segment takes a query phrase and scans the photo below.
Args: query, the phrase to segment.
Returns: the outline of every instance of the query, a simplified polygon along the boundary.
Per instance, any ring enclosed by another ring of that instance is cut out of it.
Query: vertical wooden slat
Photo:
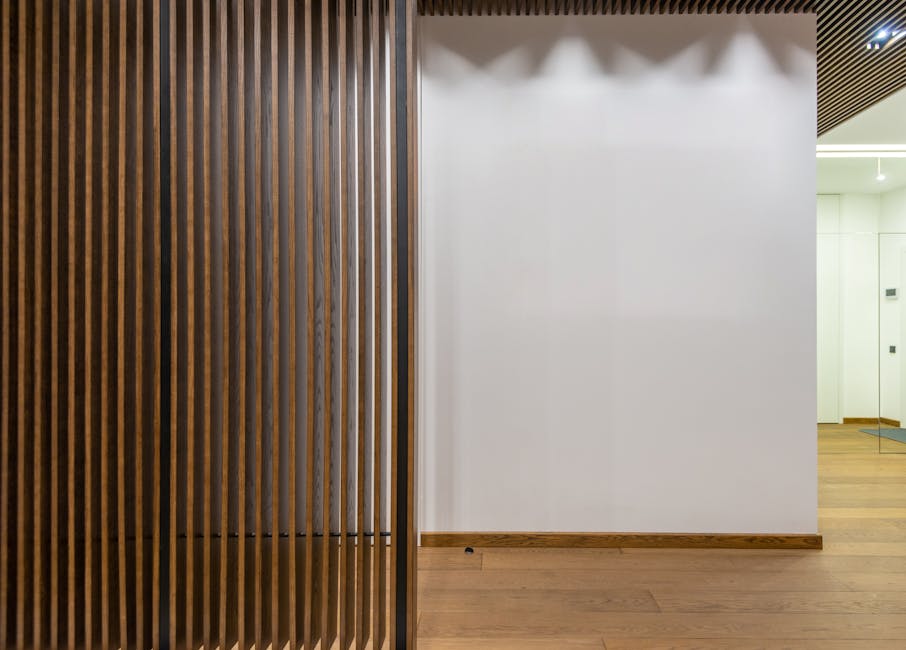
[[[178,142],[178,116],[179,112],[176,68],[177,54],[176,3],[169,5],[169,40],[169,79],[170,103],[169,107],[170,145],[170,206],[171,210],[170,229],[170,250],[172,258],[171,268],[170,299],[171,330],[170,335],[170,432],[171,437],[169,467],[169,493],[170,497],[169,546],[169,648],[176,648],[177,626],[177,555],[178,551],[177,506],[178,431],[179,375],[178,333],[179,319],[178,282],[180,261],[178,231],[178,192],[176,176],[179,155]]]
[[[32,193],[33,204],[34,244],[33,272],[34,276],[34,294],[32,299],[33,317],[33,402],[32,406],[33,432],[33,537],[32,593],[33,619],[32,645],[37,650],[43,647],[43,602],[44,598],[42,581],[44,540],[42,528],[43,518],[42,507],[44,487],[43,479],[44,461],[43,440],[45,407],[43,379],[44,363],[44,261],[43,257],[44,237],[43,170],[44,147],[43,131],[44,27],[44,0],[36,0],[34,4],[34,58],[34,175]]]
[[[340,446],[339,542],[341,555],[339,563],[339,641],[341,649],[347,648],[350,640],[350,619],[355,620],[355,610],[349,611],[349,594],[354,591],[354,568],[350,566],[351,554],[347,511],[349,498],[348,487],[349,438],[348,423],[348,324],[349,306],[347,262],[349,258],[347,221],[349,217],[348,210],[347,180],[348,150],[346,117],[348,112],[346,102],[355,101],[355,97],[348,98],[346,94],[347,84],[347,27],[346,0],[338,0],[337,50],[338,136],[339,187],[340,305],[339,310],[340,324],[340,420],[339,424]]]
[[[245,348],[247,329],[246,296],[247,273],[246,262],[247,239],[246,228],[247,219],[246,208],[245,86],[245,53],[244,49],[245,15],[244,0],[238,0],[236,9],[237,91],[237,153],[236,158],[238,166],[237,205],[238,301],[238,340],[241,347],[237,356],[238,397],[237,401],[238,447],[238,597],[237,609],[238,643],[239,650],[245,650],[246,592],[246,481],[247,421],[246,415],[247,383],[246,373],[247,359]]]
[[[18,299],[17,320],[17,364],[18,368],[17,385],[17,502],[16,515],[17,523],[16,546],[16,646],[22,648],[25,642],[26,579],[21,575],[26,566],[25,539],[25,514],[26,485],[25,472],[26,408],[26,335],[28,328],[26,308],[26,246],[27,202],[28,190],[26,176],[26,124],[28,120],[26,111],[27,51],[27,7],[21,3],[18,8],[19,27],[17,60],[18,64],[18,103],[17,126],[18,133],[17,216]]]
[[[366,284],[365,242],[366,238],[366,154],[365,141],[366,137],[365,118],[366,95],[364,51],[365,43],[365,12],[363,2],[356,16],[355,33],[355,52],[356,94],[359,99],[356,106],[356,117],[357,245],[357,406],[357,426],[356,483],[357,487],[356,528],[357,532],[356,621],[356,648],[363,649],[367,639],[368,607],[366,555],[370,549],[366,549],[365,522],[366,499],[365,472],[365,428],[366,376],[367,371],[366,350],[366,295],[369,289]]]
[[[154,341],[152,386],[153,390],[153,471],[152,515],[154,524],[152,528],[152,620],[151,637],[153,650],[158,650],[163,642],[161,635],[161,602],[160,587],[162,571],[169,568],[161,566],[162,545],[170,542],[161,539],[161,523],[163,515],[161,499],[162,485],[162,469],[161,426],[163,417],[169,417],[168,413],[162,413],[162,343],[163,329],[169,325],[163,322],[161,279],[165,271],[162,267],[162,247],[161,208],[163,187],[161,182],[162,160],[162,139],[168,136],[161,129],[161,71],[160,67],[162,30],[160,0],[152,0],[152,124],[153,208],[151,217],[154,240],[154,271],[152,275],[159,280],[154,282],[152,337]]]
[[[76,501],[75,497],[76,485],[75,475],[76,437],[76,252],[77,221],[76,208],[76,78],[77,52],[76,48],[78,7],[70,3],[69,9],[68,92],[68,108],[67,112],[68,132],[67,163],[68,167],[67,208],[67,284],[68,306],[67,331],[67,525],[67,644],[68,650],[74,650],[76,643]]]
[[[93,0],[86,0],[85,83],[85,139],[84,160],[85,180],[84,205],[85,213],[84,236],[84,314],[85,318],[84,359],[84,416],[83,425],[85,460],[84,506],[85,510],[85,538],[84,623],[85,627],[84,634],[85,647],[93,648],[93,607],[94,601],[93,578],[93,501],[92,497],[93,471],[93,420],[92,405],[94,389],[93,376],[93,336],[92,303],[94,207],[93,202],[93,122],[95,118],[93,104],[93,49],[93,33],[94,9]]]
[[[0,644],[6,647],[9,631],[8,609],[9,577],[9,540],[11,536],[9,517],[9,496],[11,489],[9,470],[10,404],[11,384],[9,374],[12,349],[10,345],[10,311],[12,300],[10,281],[10,235],[11,146],[10,65],[11,32],[10,25],[10,2],[3,2],[1,8],[0,47],[2,47],[2,88],[0,94],[2,101],[2,161],[2,225],[2,251],[0,255],[2,291],[3,298],[7,303],[2,310],[2,349],[0,353],[0,429],[0,586]]]
[[[228,580],[229,498],[231,478],[229,458],[230,448],[230,308],[230,173],[229,136],[228,7],[226,1],[218,4],[219,28],[220,75],[221,177],[221,215],[222,295],[222,372],[221,402],[222,410],[221,431],[222,459],[221,463],[220,566],[220,583],[218,643],[220,648],[227,648],[227,605],[229,584]]]
[[[196,280],[195,241],[196,230],[195,221],[195,115],[194,98],[195,93],[194,64],[195,49],[194,44],[194,0],[185,2],[186,102],[185,110],[186,128],[186,316],[186,339],[187,343],[185,356],[186,370],[186,533],[185,556],[185,614],[186,648],[194,648],[195,552],[195,444],[196,439],[195,343]]]
[[[212,266],[211,223],[212,218],[211,177],[211,63],[211,38],[210,29],[211,15],[210,0],[202,0],[202,75],[203,93],[202,97],[203,169],[203,310],[203,364],[202,389],[203,411],[202,421],[203,433],[203,481],[202,600],[202,638],[205,648],[211,648],[212,556],[212,452],[211,409],[212,377],[211,359],[212,355]]]
[[[264,408],[263,365],[263,313],[264,305],[263,284],[262,211],[263,178],[262,121],[261,18],[261,2],[255,2],[253,6],[253,44],[254,88],[253,92],[255,116],[254,121],[254,172],[255,194],[254,203],[255,261],[255,399],[255,507],[254,580],[254,629],[256,650],[263,650],[263,610],[264,602],[262,578],[264,537],[263,518],[263,412]]]
[[[117,368],[117,423],[117,543],[118,573],[117,590],[119,605],[119,648],[128,648],[127,622],[126,556],[125,469],[126,459],[125,448],[126,406],[125,397],[126,392],[125,361],[126,271],[125,267],[126,249],[126,136],[127,132],[126,117],[126,46],[127,12],[125,3],[119,6],[118,108],[117,137],[118,150],[117,185],[117,289],[116,308],[117,330],[116,336],[117,346],[116,358]],[[138,475],[135,482],[141,482]],[[140,378],[136,383],[141,384]]]
[[[287,2],[287,104],[288,144],[287,177],[289,181],[287,190],[288,259],[289,336],[288,409],[288,506],[290,543],[288,560],[289,638],[291,650],[297,650],[298,641],[296,601],[298,597],[296,572],[297,528],[296,501],[296,442],[297,438],[296,417],[297,412],[296,395],[296,370],[297,366],[296,331],[296,251],[297,235],[296,231],[295,174],[295,140],[296,122],[295,99],[295,46],[295,2]],[[300,596],[307,598],[307,593]]]
[[[271,59],[270,64],[271,114],[271,165],[272,289],[273,315],[272,338],[272,431],[271,439],[272,473],[271,505],[272,509],[271,538],[271,642],[273,648],[280,647],[280,569],[279,556],[280,534],[280,453],[282,433],[280,423],[281,348],[280,343],[280,245],[281,241],[279,199],[280,160],[279,131],[279,17],[277,0],[271,0],[270,32]]]
[[[383,439],[384,325],[383,317],[385,263],[383,253],[385,242],[384,219],[385,211],[384,195],[385,181],[385,142],[386,124],[384,120],[386,93],[386,45],[383,0],[372,0],[372,56],[373,130],[373,172],[374,290],[373,437],[373,477],[371,498],[373,511],[374,554],[373,571],[374,594],[373,607],[374,628],[372,633],[375,647],[382,648],[386,632],[385,560],[385,540],[381,533],[383,529],[382,509],[383,499]]]
[[[398,169],[397,102],[397,49],[398,31],[397,0],[388,0],[389,59],[389,94],[390,98],[388,115],[389,147],[390,151],[389,172],[390,188],[389,192],[390,242],[390,341],[390,439],[391,455],[389,484],[391,493],[390,520],[391,543],[390,602],[389,636],[392,647],[397,647],[399,631],[396,621],[397,564],[400,560],[397,522],[398,496],[399,486],[396,480],[399,436],[398,427],[399,417],[397,405],[398,385],[398,358],[396,352],[399,325],[397,316],[398,294],[397,284],[398,264],[398,207],[397,184]]]
[[[144,650],[144,607],[145,593],[144,570],[144,528],[143,524],[145,471],[143,462],[145,422],[143,412],[144,394],[147,381],[144,362],[144,266],[145,246],[144,237],[145,215],[144,190],[144,72],[143,67],[145,58],[144,43],[144,0],[135,0],[135,87],[136,91],[134,132],[136,157],[135,166],[135,212],[134,216],[135,258],[135,319],[134,323],[135,359],[134,429],[135,443],[134,473],[135,479],[135,625],[136,636],[135,647],[139,650]],[[150,99],[159,104],[157,96]]]
[[[304,31],[305,165],[306,207],[306,249],[306,393],[307,397],[306,428],[306,500],[304,592],[306,596],[304,606],[304,642],[306,650],[312,650],[316,641],[314,629],[317,612],[315,608],[314,546],[315,428],[315,313],[314,180],[314,156],[313,61],[314,53],[313,46],[314,18],[311,0],[305,0]]]
[[[50,436],[50,485],[49,566],[50,577],[49,592],[49,631],[48,642],[51,648],[59,648],[59,551],[61,540],[59,529],[59,453],[60,361],[59,339],[60,317],[59,309],[60,293],[59,281],[60,235],[59,228],[60,218],[59,145],[60,39],[60,13],[59,0],[53,0],[51,10],[51,112],[50,116],[51,146],[50,212],[51,216],[50,242],[51,246],[51,304],[50,418],[49,422]]]
[[[332,609],[330,560],[331,542],[331,525],[332,401],[332,297],[333,293],[331,271],[332,246],[331,167],[330,116],[330,0],[321,0],[321,91],[322,199],[321,210],[322,222],[324,311],[323,316],[323,336],[322,340],[324,365],[323,384],[323,443],[322,524],[322,611],[321,634],[322,646],[329,645],[332,640],[331,633],[334,626],[331,616]]]
[[[109,348],[110,338],[109,330],[110,300],[109,292],[110,282],[110,206],[111,202],[110,179],[110,22],[111,3],[104,2],[102,7],[101,104],[101,267],[100,279],[101,283],[100,362],[100,458],[100,538],[101,648],[107,650],[110,646],[110,547],[109,498],[110,490],[108,461],[110,453],[109,424],[110,420],[109,379],[110,352]]]

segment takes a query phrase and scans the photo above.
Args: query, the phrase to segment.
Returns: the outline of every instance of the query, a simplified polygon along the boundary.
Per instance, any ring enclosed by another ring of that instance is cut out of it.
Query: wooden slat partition
[[[385,331],[383,320],[393,314],[389,289],[397,275],[390,262],[403,265],[410,280],[415,200],[392,190],[386,163],[411,177],[415,113],[408,111],[404,131],[390,129],[395,112],[384,110],[393,77],[407,105],[414,104],[413,2],[395,5],[347,0],[192,0],[171,5],[171,139],[173,282],[170,301],[173,385],[171,531],[171,644],[175,647],[412,647],[414,624],[395,607],[399,597],[391,590],[386,553],[400,536],[409,544],[397,558],[406,565],[404,591],[413,587],[414,538],[405,534],[406,520],[391,516],[390,492],[402,467],[390,456],[395,449],[412,465],[412,394],[407,380],[391,385],[391,362],[412,354]],[[390,214],[401,215],[408,244],[392,256]],[[394,434],[390,404],[408,404],[402,437]],[[409,31],[399,55],[390,55],[392,24]],[[403,481],[401,504],[412,504],[411,485]],[[412,332],[411,311],[393,332]],[[408,309],[413,309],[411,280],[406,286]],[[392,130],[400,145],[389,152]],[[407,620],[405,627],[392,628],[393,620]]]
[[[153,593],[151,535],[156,526],[152,509],[160,467],[153,454],[157,427],[154,406],[159,376],[151,362],[160,351],[160,305],[153,300],[160,267],[154,244],[161,235],[158,209],[160,185],[155,171],[161,143],[151,114],[159,97],[155,90],[152,15],[159,0],[131,0],[121,3],[51,0],[7,0],[0,9],[2,222],[0,231],[2,322],[0,391],[0,647],[35,648],[149,647],[153,622],[144,610]]]
[[[367,0],[10,0],[0,5],[0,303],[0,648],[411,648],[415,647],[413,502],[413,393],[415,166],[414,2]]]

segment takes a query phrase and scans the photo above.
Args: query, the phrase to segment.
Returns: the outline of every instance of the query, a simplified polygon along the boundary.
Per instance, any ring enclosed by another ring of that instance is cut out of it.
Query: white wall
[[[906,188],[879,196],[879,278],[880,284],[878,293],[880,301],[879,309],[880,327],[879,355],[880,363],[880,412],[883,417],[902,422],[906,413],[906,382],[903,377],[906,373],[906,339],[903,335],[903,329],[906,325],[906,296],[906,213]],[[885,288],[896,288],[898,295],[894,300],[883,295]],[[896,353],[890,353],[888,348],[892,345],[896,346]]]
[[[882,232],[899,233],[906,233],[906,188],[882,194],[880,197],[880,228]]]
[[[420,335],[421,530],[808,532],[816,531],[815,342],[815,19],[807,16],[629,16],[611,17],[426,18],[422,22],[421,316]]]
[[[817,420],[820,424],[841,422],[842,374],[842,347],[840,334],[841,320],[840,281],[840,195],[818,195],[817,200],[817,355]]]
[[[878,274],[878,238],[877,234],[878,200],[877,195],[842,195],[841,200],[841,297],[842,374],[843,388],[842,417],[864,418],[878,417]]]

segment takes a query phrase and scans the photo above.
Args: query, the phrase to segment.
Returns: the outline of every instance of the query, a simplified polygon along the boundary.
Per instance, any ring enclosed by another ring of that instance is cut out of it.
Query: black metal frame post
[[[409,115],[408,24],[412,17],[408,15],[408,0],[392,0],[391,10],[395,12],[395,52],[395,69],[391,71],[395,76],[395,133],[396,157],[393,163],[396,167],[396,219],[397,329],[396,351],[397,371],[397,427],[391,434],[396,437],[396,467],[397,495],[395,516],[397,536],[391,541],[397,548],[396,553],[394,606],[396,635],[395,650],[407,650],[410,646],[408,635],[409,539],[409,494],[408,490],[409,462],[409,339],[411,334],[409,330],[409,167]]]

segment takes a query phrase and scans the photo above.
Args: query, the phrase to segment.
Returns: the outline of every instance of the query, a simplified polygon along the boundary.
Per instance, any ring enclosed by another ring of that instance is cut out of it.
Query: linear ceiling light
[[[821,158],[906,158],[906,144],[891,144],[887,145],[873,144],[866,144],[862,145],[817,145],[816,150],[816,157]]]

